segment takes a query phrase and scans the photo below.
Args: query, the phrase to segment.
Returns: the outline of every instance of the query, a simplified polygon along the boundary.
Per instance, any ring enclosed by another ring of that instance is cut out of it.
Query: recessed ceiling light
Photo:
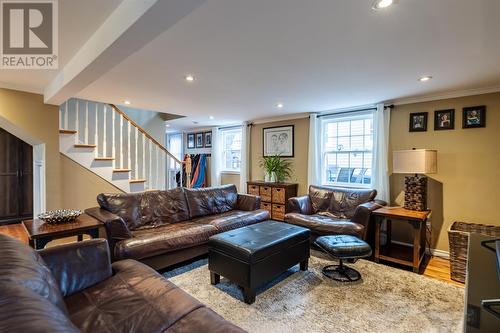
[[[278,108],[282,108],[285,106],[281,103],[279,103],[275,106]]]
[[[427,76],[423,76],[418,79],[420,82],[424,82],[428,81],[432,79],[432,76],[425,75]]]
[[[166,127],[170,127],[171,125],[170,124],[166,124]]]
[[[129,105],[132,103],[128,100],[125,100],[124,103],[125,105]]]
[[[373,3],[372,8],[373,9],[375,10],[384,9],[394,4],[394,0],[377,0]]]
[[[212,120],[214,119],[214,116],[209,116],[209,119]]]
[[[186,81],[191,82],[195,80],[195,77],[192,75],[186,75],[185,78]]]

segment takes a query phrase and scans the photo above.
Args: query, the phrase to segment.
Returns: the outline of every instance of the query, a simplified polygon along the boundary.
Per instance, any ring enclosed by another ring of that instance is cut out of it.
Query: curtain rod
[[[374,111],[378,109],[375,107],[371,107],[373,108],[358,109],[348,110],[350,111],[337,112],[323,113],[318,115],[317,118],[320,118],[325,116],[338,115],[353,113],[367,111]],[[394,105],[391,104],[391,105],[384,106],[384,109],[388,108],[390,109],[394,108]]]

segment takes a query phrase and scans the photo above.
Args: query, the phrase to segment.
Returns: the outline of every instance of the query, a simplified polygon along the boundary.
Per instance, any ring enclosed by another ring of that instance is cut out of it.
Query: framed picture
[[[196,148],[203,148],[203,133],[196,133]]]
[[[427,131],[428,113],[429,112],[421,112],[419,113],[410,113],[409,127],[409,131],[412,132],[420,132]]]
[[[463,117],[462,128],[477,128],[486,126],[486,106],[477,106],[475,107],[467,107],[463,108]]]
[[[195,147],[195,134],[193,133],[188,133],[187,136],[187,148],[190,149],[194,149]]]
[[[447,130],[454,129],[454,125],[455,117],[454,119],[455,110],[453,109],[448,109],[446,110],[438,110],[434,112],[434,130]]]
[[[211,148],[212,146],[212,133],[211,131],[209,132],[205,132],[204,135],[204,147],[207,148]]]
[[[266,156],[279,155],[283,157],[294,157],[294,125],[290,125],[288,126],[275,127],[263,128],[263,155]]]

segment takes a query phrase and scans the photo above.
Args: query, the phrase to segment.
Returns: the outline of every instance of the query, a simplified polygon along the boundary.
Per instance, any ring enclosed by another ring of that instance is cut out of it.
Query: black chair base
[[[361,277],[360,273],[354,269],[344,265],[343,266],[342,259],[338,265],[329,265],[323,268],[322,273],[327,277],[334,280],[342,282],[351,282],[358,281]]]

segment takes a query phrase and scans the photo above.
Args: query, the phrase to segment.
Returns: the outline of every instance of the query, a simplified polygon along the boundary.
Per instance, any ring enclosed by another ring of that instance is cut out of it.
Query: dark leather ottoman
[[[245,301],[248,305],[255,301],[255,289],[266,283],[293,266],[300,263],[300,270],[307,270],[310,253],[309,238],[311,233],[308,229],[280,222],[267,221],[219,234],[209,238],[209,267],[212,285],[219,283],[221,275],[242,287]]]

